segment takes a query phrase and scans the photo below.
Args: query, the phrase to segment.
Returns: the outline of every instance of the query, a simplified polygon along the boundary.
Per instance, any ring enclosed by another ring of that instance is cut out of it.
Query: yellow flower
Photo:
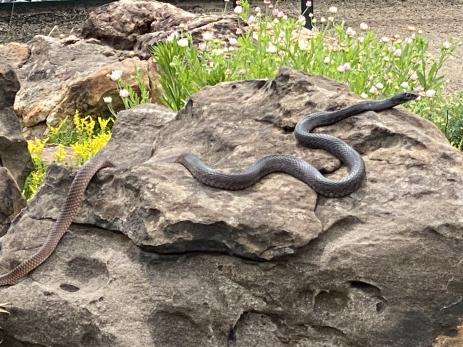
[[[66,157],[66,152],[63,145],[62,144],[58,144],[57,148],[55,152],[55,162],[59,163],[63,163]]]

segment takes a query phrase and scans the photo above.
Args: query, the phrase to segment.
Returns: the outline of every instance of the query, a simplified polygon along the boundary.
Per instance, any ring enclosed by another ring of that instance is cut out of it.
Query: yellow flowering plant
[[[44,178],[47,166],[43,159],[43,152],[45,147],[50,144],[57,144],[54,154],[54,162],[61,163],[66,163],[68,154],[65,148],[69,146],[72,150],[72,156],[69,161],[77,165],[81,165],[96,154],[109,140],[111,136],[111,126],[113,122],[112,118],[103,118],[99,117],[95,120],[92,116],[81,117],[77,111],[72,118],[72,124],[67,118],[60,122],[58,126],[54,127],[49,127],[48,137],[41,139],[36,138],[33,140],[28,141],[28,148],[35,166],[35,170],[30,174],[26,181],[25,187],[23,193],[28,200],[37,192]]]

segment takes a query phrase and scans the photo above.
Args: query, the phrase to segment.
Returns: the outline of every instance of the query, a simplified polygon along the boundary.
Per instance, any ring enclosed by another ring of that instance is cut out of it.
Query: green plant
[[[135,89],[130,82],[131,81],[122,78],[123,74],[123,70],[113,70],[111,74],[107,76],[117,84],[119,95],[126,110],[136,106],[140,104],[147,103],[151,102],[151,96],[149,82],[147,85],[145,82],[144,75],[141,69],[137,66],[135,66],[134,78],[136,83]],[[107,105],[109,110],[114,117],[116,117],[116,113],[112,106],[113,98],[109,96],[103,98]]]
[[[157,46],[152,49],[154,57],[158,64],[160,75],[161,75],[160,82],[163,93],[161,95],[161,101],[168,107],[174,110],[179,110],[185,105],[190,95],[207,85],[213,85],[225,80],[227,80],[226,71],[227,61],[222,55],[218,54],[221,44],[212,42],[208,44],[212,54],[216,55],[214,60],[205,61],[203,54],[193,47],[191,37],[177,41],[173,40]]]
[[[111,130],[108,123],[113,122],[112,118],[106,119],[98,118],[98,128],[95,127],[96,123],[91,117],[87,117],[81,119],[75,123],[77,131],[81,132],[82,136],[79,140],[72,144],[71,144],[77,164],[81,165],[95,155],[100,149],[104,147],[111,137]]]
[[[129,82],[122,79],[118,81],[119,94],[123,102],[126,109],[132,108],[137,105],[150,102],[150,91],[149,86],[145,84],[142,71],[139,67],[135,67],[135,71],[134,76],[138,90],[134,89],[129,83]]]
[[[72,160],[76,165],[80,165],[95,155],[109,140],[111,136],[111,124],[114,122],[112,118],[105,119],[98,117],[96,122],[91,116],[81,118],[77,110],[72,119],[72,123],[66,118],[56,127],[50,127],[48,137],[44,139],[36,139],[28,141],[28,146],[35,168],[26,180],[25,187],[23,193],[28,200],[36,193],[43,181],[47,167],[43,159],[43,151],[46,146],[52,144],[57,144],[54,156],[54,161],[58,163],[65,163],[66,155],[65,147],[71,147],[73,154]]]
[[[43,181],[46,169],[46,165],[44,163],[42,159],[43,151],[46,141],[42,140],[36,138],[36,139],[28,141],[28,148],[35,168],[29,175],[26,179],[24,188],[23,193],[26,199],[30,199],[37,191]]]
[[[457,94],[447,96],[441,95],[431,98],[425,98],[419,101],[411,103],[408,106],[412,112],[419,114],[425,118],[430,120],[437,125],[440,129],[447,137],[452,145],[461,150],[463,150],[463,93],[455,93]]]
[[[328,21],[312,32],[306,32],[300,19],[260,15],[241,19],[252,20],[236,43],[231,39],[227,42],[211,38],[201,47],[197,48],[191,44],[191,38],[187,36],[188,44],[181,38],[160,44],[153,48],[153,55],[160,68],[161,84],[164,94],[163,99],[168,106],[184,104],[190,94],[206,84],[218,83],[226,80],[268,78],[273,77],[280,66],[289,66],[300,70],[322,75],[346,82],[355,93],[370,97],[388,96],[395,92],[417,88],[423,90],[440,90],[443,82],[439,72],[446,59],[453,51],[452,46],[444,46],[436,60],[428,56],[428,43],[420,33],[414,33],[409,37],[402,39],[397,36],[379,38],[371,31],[365,31],[360,34],[351,28],[346,28],[343,22]],[[246,16],[248,11],[243,10],[242,16]],[[243,6],[248,7],[247,2],[243,2]]]

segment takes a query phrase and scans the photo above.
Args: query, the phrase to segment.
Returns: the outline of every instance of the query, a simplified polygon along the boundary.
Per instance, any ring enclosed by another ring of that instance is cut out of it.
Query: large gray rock
[[[73,226],[48,261],[16,286],[0,289],[2,300],[11,302],[10,315],[1,322],[7,341],[52,346],[306,346],[429,346],[438,335],[452,335],[463,315],[461,254],[463,250],[463,154],[452,148],[434,125],[401,109],[362,114],[318,130],[347,140],[364,156],[368,177],[358,192],[336,200],[319,197],[308,187],[285,174],[272,174],[250,189],[238,192],[227,192],[202,186],[181,166],[165,159],[184,151],[193,151],[212,165],[223,169],[243,167],[266,153],[286,153],[303,157],[334,178],[345,174],[339,163],[322,151],[314,151],[297,146],[291,132],[297,120],[306,113],[340,107],[359,101],[341,84],[283,69],[274,80],[225,83],[199,91],[178,115],[155,105],[144,105],[119,114],[111,142],[104,150],[117,167],[102,170],[88,187],[87,197]],[[6,271],[35,252],[45,239],[62,205],[74,171],[52,164],[42,189],[3,239],[1,268]]]
[[[16,94],[20,87],[19,82],[14,71],[10,65],[0,61],[0,167],[7,167],[17,184],[22,188],[27,176],[33,168],[32,160],[28,151],[26,142],[21,133],[21,128],[19,120],[13,110],[13,105]]]
[[[150,32],[152,27],[158,30],[165,30],[171,27],[177,27],[182,23],[186,23],[196,17],[195,14],[185,11],[170,4],[148,0],[136,1],[122,0],[109,3],[99,7],[90,13],[88,19],[84,24],[82,30],[82,35],[86,38],[96,38],[109,45],[118,49],[133,50],[140,36]]]

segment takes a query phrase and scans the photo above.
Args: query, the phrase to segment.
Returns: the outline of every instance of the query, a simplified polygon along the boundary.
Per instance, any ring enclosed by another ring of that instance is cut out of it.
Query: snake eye
[[[408,92],[404,93],[405,97],[409,100],[413,100],[419,97],[419,94],[413,91],[412,92]]]

